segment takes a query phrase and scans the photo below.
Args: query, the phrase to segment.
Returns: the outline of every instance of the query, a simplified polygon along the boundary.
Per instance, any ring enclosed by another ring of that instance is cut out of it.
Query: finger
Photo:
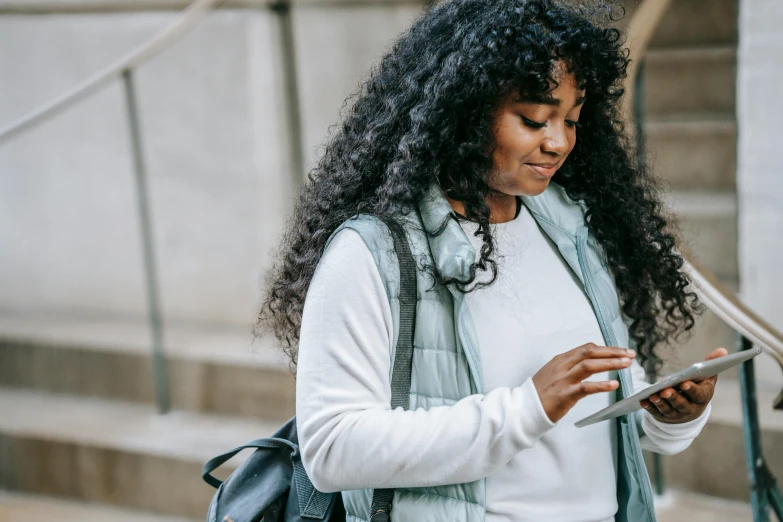
[[[714,359],[728,355],[728,350],[722,347],[719,347],[714,350],[708,354],[705,360],[709,360]]]
[[[701,404],[705,401],[707,394],[707,388],[700,384],[698,384],[692,381],[685,381],[679,385],[679,388],[683,394],[692,402],[697,404]]]
[[[572,366],[577,364],[581,361],[587,359],[614,358],[620,358],[627,357],[632,358],[636,356],[635,351],[622,348],[607,346],[598,346],[593,343],[589,343],[574,349],[567,353],[571,362]]]
[[[663,399],[675,410],[682,413],[690,413],[693,408],[692,403],[687,398],[671,388],[665,388],[660,394]]]
[[[588,395],[616,390],[620,383],[616,380],[612,380],[610,381],[584,381],[576,384],[571,387],[571,394],[578,400]]]
[[[698,404],[703,404],[710,401],[714,392],[714,382],[708,379],[699,383],[695,383],[691,381],[682,382],[679,387],[687,398],[692,402]]]
[[[589,377],[594,374],[599,373],[626,368],[631,365],[631,359],[627,357],[620,358],[586,359],[581,361],[572,368],[569,373],[575,381],[581,381]]]
[[[663,400],[658,394],[655,394],[650,397],[650,401],[655,409],[657,409],[660,414],[664,416],[668,416],[674,413],[674,409],[669,405],[667,401]]]
[[[644,400],[640,402],[640,406],[655,417],[661,419],[663,418],[662,414],[658,410],[649,400]]]

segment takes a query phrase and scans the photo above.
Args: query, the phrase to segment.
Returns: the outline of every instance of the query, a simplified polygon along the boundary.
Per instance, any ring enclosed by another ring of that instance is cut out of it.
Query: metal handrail
[[[169,381],[164,350],[164,329],[158,289],[156,260],[146,170],[144,162],[140,125],[133,78],[134,69],[149,60],[180,38],[200,21],[208,11],[227,0],[194,0],[183,11],[180,17],[150,39],[110,65],[59,96],[0,130],[0,145],[14,137],[44,122],[95,92],[116,77],[121,76],[125,93],[138,204],[148,310],[152,348],[152,362],[157,406],[160,413],[166,413],[170,407]],[[282,46],[284,55],[286,90],[289,94],[287,115],[292,132],[291,161],[297,172],[302,169],[301,140],[295,69],[290,7],[290,1],[264,3],[278,14],[282,24]]]
[[[0,131],[0,144],[44,122],[99,90],[116,77],[121,76],[125,93],[133,158],[140,226],[152,351],[152,365],[157,406],[160,413],[167,413],[170,408],[170,390],[164,346],[164,331],[157,279],[157,270],[146,171],[143,159],[141,134],[133,78],[133,70],[159,53],[181,37],[201,20],[208,11],[222,0],[194,0],[174,22],[147,41],[104,69],[99,71],[79,84],[24,116]]]
[[[783,334],[770,325],[743,303],[735,293],[725,287],[711,274],[707,271],[696,268],[692,262],[686,259],[684,267],[690,278],[698,297],[709,309],[734,330],[750,340],[774,358],[783,367]]]
[[[194,0],[183,12],[181,16],[166,28],[115,62],[104,68],[74,87],[18,119],[0,130],[0,144],[43,122],[57,114],[106,85],[109,81],[119,77],[127,70],[131,70],[159,53],[190,30],[204,15],[207,11],[223,0]]]

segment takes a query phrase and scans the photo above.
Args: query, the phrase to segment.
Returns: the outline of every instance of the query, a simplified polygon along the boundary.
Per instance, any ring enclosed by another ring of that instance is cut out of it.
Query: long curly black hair
[[[700,305],[689,286],[654,184],[625,134],[618,109],[629,59],[619,31],[612,27],[617,9],[604,10],[603,24],[595,17],[599,10],[570,6],[551,0],[447,0],[427,11],[395,42],[360,87],[303,187],[268,279],[255,333],[273,332],[295,365],[305,296],[329,235],[345,220],[361,212],[387,218],[410,212],[435,179],[448,196],[464,203],[464,215],[477,223],[483,247],[467,281],[445,280],[430,266],[437,284],[453,284],[464,292],[473,291],[477,270],[490,271],[494,282],[498,270],[492,258],[493,239],[489,225],[488,174],[492,167],[492,119],[500,101],[514,89],[529,94],[546,94],[556,85],[555,70],[564,63],[586,93],[576,145],[553,179],[564,188],[571,199],[585,203],[589,229],[605,250],[641,362],[651,372],[662,362],[653,348],[691,328]]]

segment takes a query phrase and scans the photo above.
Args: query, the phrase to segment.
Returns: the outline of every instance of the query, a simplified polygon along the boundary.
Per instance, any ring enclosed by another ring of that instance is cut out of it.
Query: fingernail
[[[652,399],[651,397],[650,401],[656,404],[660,402],[660,399]]]
[[[620,364],[626,365],[630,363],[630,359],[628,358],[621,358],[620,362],[622,363]]]
[[[686,391],[690,389],[691,387],[691,385],[687,384],[681,386],[681,389]]]
[[[625,351],[627,351],[628,355],[632,357],[636,355],[636,352],[633,350],[629,349]]]
[[[665,398],[669,398],[671,395],[671,393],[667,391],[668,392],[665,392],[661,393],[661,397]]]

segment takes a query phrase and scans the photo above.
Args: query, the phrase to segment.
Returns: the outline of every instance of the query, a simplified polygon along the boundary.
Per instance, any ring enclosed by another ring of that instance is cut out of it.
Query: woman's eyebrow
[[[562,103],[561,99],[546,95],[520,95],[515,101],[518,103],[526,103],[541,104],[559,107]],[[574,107],[582,105],[586,100],[586,96],[581,96],[575,101]]]

